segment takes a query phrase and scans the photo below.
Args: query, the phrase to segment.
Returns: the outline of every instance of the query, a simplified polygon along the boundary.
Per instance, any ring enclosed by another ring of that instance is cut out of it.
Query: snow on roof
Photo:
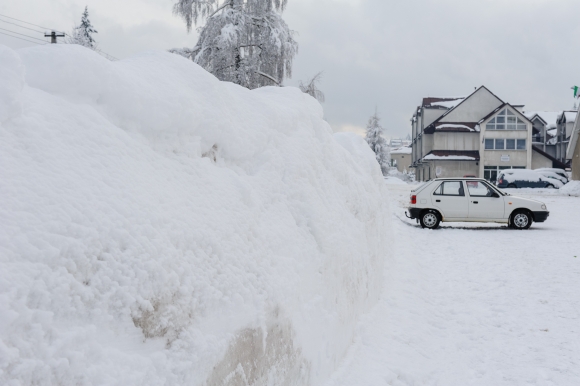
[[[439,106],[444,107],[450,109],[456,106],[463,101],[463,98],[459,99],[446,101],[441,101],[432,103],[431,106]]]
[[[476,126],[472,127],[462,124],[453,124],[445,123],[435,126],[436,131],[437,130],[452,129],[464,129],[471,132],[479,131],[479,125],[474,125]]]
[[[427,154],[423,159],[424,160],[463,160],[476,161],[480,159],[479,151],[474,151],[452,150],[433,150]]]
[[[548,126],[555,126],[557,122],[558,118],[561,114],[563,112],[559,111],[555,112],[551,111],[531,111],[529,112],[524,112],[524,114],[527,118],[531,120],[537,115],[543,120],[547,123]]]
[[[391,150],[391,154],[411,154],[412,152],[412,148],[410,147],[401,147]]]
[[[422,106],[427,107],[442,107],[448,109],[450,109],[456,106],[466,98],[463,96],[461,97],[429,97],[423,98]]]
[[[577,112],[573,111],[566,111],[562,114],[564,114],[566,118],[566,122],[573,122],[575,121],[577,116]]]
[[[440,155],[429,154],[422,159],[425,160],[468,160],[473,161],[477,159],[474,157],[462,155],[446,155],[438,156]]]

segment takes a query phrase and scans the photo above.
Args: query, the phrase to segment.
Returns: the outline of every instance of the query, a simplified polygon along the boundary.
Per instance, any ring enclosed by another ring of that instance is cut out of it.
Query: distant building
[[[400,139],[391,139],[390,144],[391,149],[396,148],[403,146],[403,141]]]
[[[457,177],[472,175],[494,181],[500,170],[514,168],[562,167],[562,163],[548,153],[532,144],[533,122],[522,113],[523,105],[512,105],[503,101],[483,85],[467,97],[432,97],[424,98],[421,105],[416,110],[412,118],[412,167],[416,169],[416,180],[423,181],[438,177]]]
[[[410,168],[412,161],[412,148],[408,146],[402,146],[402,147],[391,149],[391,160],[395,162],[398,171],[401,172],[406,172],[404,171],[411,172]]]

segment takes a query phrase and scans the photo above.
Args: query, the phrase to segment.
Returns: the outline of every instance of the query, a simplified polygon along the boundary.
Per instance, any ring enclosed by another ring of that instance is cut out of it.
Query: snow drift
[[[151,52],[113,63],[80,46],[51,45],[16,51],[0,46],[0,199],[0,384],[239,385],[317,385],[329,376],[348,349],[358,317],[375,302],[381,285],[388,230],[382,175],[372,153],[361,139],[345,136],[334,137],[322,117],[322,109],[314,99],[293,88],[264,88],[252,91],[218,80],[188,60],[165,52]]]
[[[571,181],[566,184],[560,189],[559,193],[563,195],[574,196],[580,197],[580,181]]]

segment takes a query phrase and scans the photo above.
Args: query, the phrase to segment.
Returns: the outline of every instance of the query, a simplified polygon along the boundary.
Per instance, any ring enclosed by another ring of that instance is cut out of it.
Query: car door
[[[436,188],[431,197],[433,206],[441,212],[445,220],[453,219],[466,220],[468,216],[469,207],[468,202],[468,198],[466,197],[463,182],[455,180],[456,181],[444,181]]]
[[[487,184],[481,181],[466,181],[466,184],[469,197],[469,219],[473,220],[478,219],[488,220],[491,219],[504,219],[505,206],[504,197],[499,194]]]

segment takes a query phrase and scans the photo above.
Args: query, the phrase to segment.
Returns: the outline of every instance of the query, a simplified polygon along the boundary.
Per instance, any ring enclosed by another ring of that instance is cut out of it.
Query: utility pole
[[[56,44],[57,42],[57,38],[60,37],[65,37],[65,34],[61,32],[54,31],[49,32],[45,32],[45,37],[51,37],[51,44]]]

